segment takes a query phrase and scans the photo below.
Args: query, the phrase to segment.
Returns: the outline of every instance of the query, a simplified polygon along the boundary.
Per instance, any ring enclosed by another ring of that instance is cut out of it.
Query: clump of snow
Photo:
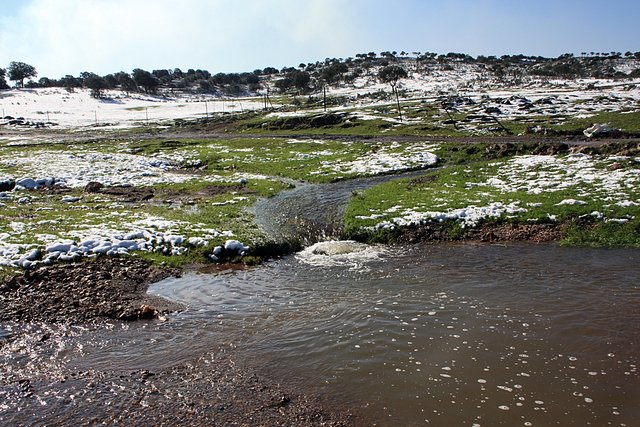
[[[250,248],[246,246],[237,240],[227,240],[224,245],[224,249],[228,251],[235,252],[239,254],[241,254],[246,253],[249,249]]]
[[[364,174],[373,175],[427,167],[435,165],[438,160],[437,156],[429,151],[436,149],[437,145],[429,143],[416,144],[404,150],[398,151],[399,145],[397,143],[387,146],[383,146],[377,151],[358,158],[356,160],[343,162],[331,162],[329,161],[321,162],[321,170],[313,173],[318,174]]]
[[[581,200],[571,199],[565,199],[556,204],[556,206],[567,205],[584,205],[588,203],[586,202]]]
[[[214,262],[220,261],[226,258],[231,258],[239,256],[244,256],[248,254],[250,248],[239,241],[230,239],[223,244],[225,245],[217,246],[213,249],[212,254],[209,255],[209,259]]]
[[[390,220],[381,222],[369,229],[375,230],[382,229],[393,229],[399,226],[402,227],[419,225],[424,223],[433,221],[442,222],[446,220],[450,220],[459,221],[463,227],[476,227],[480,221],[487,218],[498,218],[506,214],[513,214],[527,212],[527,209],[520,207],[519,202],[515,202],[507,204],[500,202],[496,202],[485,206],[478,207],[472,206],[440,212],[436,211],[423,212],[412,209],[407,209],[402,212],[400,216],[395,217]]]
[[[135,251],[155,252],[175,256],[184,254],[191,247],[206,246],[210,239],[234,235],[229,231],[220,232],[209,229],[198,229],[196,224],[191,226],[192,232],[200,232],[204,235],[188,237],[175,231],[179,223],[155,217],[147,217],[128,223],[129,231],[112,229],[105,225],[96,227],[88,227],[80,225],[78,229],[68,233],[68,239],[52,234],[34,236],[40,240],[41,244],[16,244],[11,241],[18,239],[26,227],[25,223],[14,222],[12,227],[16,234],[4,233],[0,234],[0,266],[6,266],[28,268],[42,263],[49,264],[58,261],[72,261],[83,257],[100,255],[125,255]],[[228,247],[239,250],[238,255],[243,256],[249,248],[236,241],[228,240]]]
[[[67,203],[73,203],[77,202],[81,200],[81,198],[76,196],[65,196],[63,197],[62,197],[61,201]]]
[[[193,179],[192,175],[175,173],[171,171],[176,165],[170,161],[163,159],[138,155],[118,153],[109,154],[93,151],[78,153],[71,153],[55,151],[40,151],[36,152],[1,160],[0,165],[11,166],[33,176],[48,176],[53,178],[44,178],[36,179],[27,177],[16,180],[16,189],[31,189],[46,185],[63,184],[69,187],[82,187],[92,181],[97,181],[107,185],[151,185],[161,183],[178,183]]]

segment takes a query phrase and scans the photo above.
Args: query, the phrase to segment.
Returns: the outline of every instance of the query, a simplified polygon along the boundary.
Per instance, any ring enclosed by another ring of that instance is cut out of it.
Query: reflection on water
[[[189,309],[166,322],[139,324],[105,333],[89,344],[70,363],[81,366],[139,369],[169,366],[220,346],[233,346],[253,364],[277,379],[291,381],[365,409],[382,425],[504,425],[508,426],[587,425],[636,425],[640,414],[640,379],[637,368],[640,356],[640,251],[575,249],[550,246],[463,244],[384,249],[354,247],[352,258],[342,247],[331,256],[309,250],[253,270],[210,275],[193,274],[157,283],[151,291],[188,304]]]

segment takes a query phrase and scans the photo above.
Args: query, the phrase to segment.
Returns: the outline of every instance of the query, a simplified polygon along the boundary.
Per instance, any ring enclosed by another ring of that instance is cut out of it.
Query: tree
[[[6,89],[10,86],[7,85],[5,77],[6,77],[6,70],[2,68],[0,68],[0,90],[2,89]]]
[[[296,71],[292,74],[293,84],[299,91],[304,92],[308,90],[309,85],[311,81],[311,77],[308,72],[300,71]]]
[[[274,86],[282,92],[286,92],[293,88],[297,88],[300,93],[308,91],[311,80],[311,76],[308,72],[304,71],[299,71],[294,69],[294,71],[287,73],[285,77],[275,81]]]
[[[380,69],[378,76],[379,80],[384,83],[389,83],[392,89],[392,92],[396,95],[397,107],[399,118],[402,122],[401,107],[400,109],[398,89],[397,87],[399,79],[408,77],[406,70],[400,66],[394,65],[390,65]]]
[[[72,92],[73,92],[75,88],[78,88],[82,86],[82,83],[79,78],[77,78],[71,75],[67,75],[59,80],[59,84],[64,87],[67,91]]]
[[[108,84],[106,80],[102,77],[94,73],[82,73],[83,81],[83,85],[91,90],[91,95],[93,98],[100,99],[103,97],[103,90],[108,89]]]
[[[17,86],[19,81],[19,87],[24,87],[24,79],[37,76],[36,68],[26,63],[20,62],[10,62],[8,70],[8,76],[11,81],[16,81]]]
[[[146,93],[154,93],[159,85],[160,85],[160,81],[156,78],[149,72],[141,69],[134,69],[132,75],[133,73],[133,79],[136,84],[137,85],[143,88]],[[195,71],[189,70],[188,74],[195,74]]]
[[[114,76],[120,86],[121,90],[122,90],[128,93],[137,90],[137,87],[135,82],[128,73],[122,71],[115,74]]]
[[[107,84],[107,88],[110,89],[115,89],[118,85],[118,81],[115,75],[113,74],[108,74],[103,77]]]
[[[333,62],[329,65],[325,66],[322,70],[320,74],[320,78],[329,84],[335,83],[349,70],[346,64],[339,62]]]
[[[59,82],[55,81],[57,80],[50,79],[46,77],[43,77],[39,79],[38,84],[41,87],[53,87],[58,86]]]

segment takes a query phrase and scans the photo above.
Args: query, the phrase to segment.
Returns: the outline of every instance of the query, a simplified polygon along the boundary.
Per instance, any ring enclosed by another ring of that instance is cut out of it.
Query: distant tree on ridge
[[[154,93],[160,84],[160,81],[149,72],[141,69],[135,68],[132,74],[133,79],[137,86],[142,87],[146,93]],[[195,74],[195,70],[189,70],[188,74]]]
[[[91,96],[94,98],[99,99],[103,98],[103,91],[108,88],[108,84],[106,80],[102,77],[94,73],[82,73],[81,76],[83,80],[83,85],[91,90]]]
[[[399,102],[399,97],[397,85],[400,79],[408,77],[408,74],[405,69],[400,66],[393,65],[382,67],[378,73],[378,77],[381,82],[390,84],[392,91],[396,97],[398,113],[400,120],[402,120],[401,110]]]
[[[20,87],[24,87],[24,79],[37,76],[36,68],[31,65],[21,62],[10,62],[8,69],[8,76],[11,81],[16,81],[16,84]]]
[[[6,76],[6,70],[2,68],[0,68],[0,90],[9,88],[9,86],[8,86],[5,78]]]

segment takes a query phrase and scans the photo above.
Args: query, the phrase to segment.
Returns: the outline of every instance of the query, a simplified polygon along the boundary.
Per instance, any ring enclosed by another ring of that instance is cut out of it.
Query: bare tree
[[[393,93],[395,94],[396,98],[398,114],[400,121],[402,121],[401,107],[399,101],[398,85],[398,81],[402,78],[407,78],[408,74],[405,69],[400,66],[394,65],[390,65],[380,69],[378,76],[379,80],[384,83],[389,83],[391,87]]]

